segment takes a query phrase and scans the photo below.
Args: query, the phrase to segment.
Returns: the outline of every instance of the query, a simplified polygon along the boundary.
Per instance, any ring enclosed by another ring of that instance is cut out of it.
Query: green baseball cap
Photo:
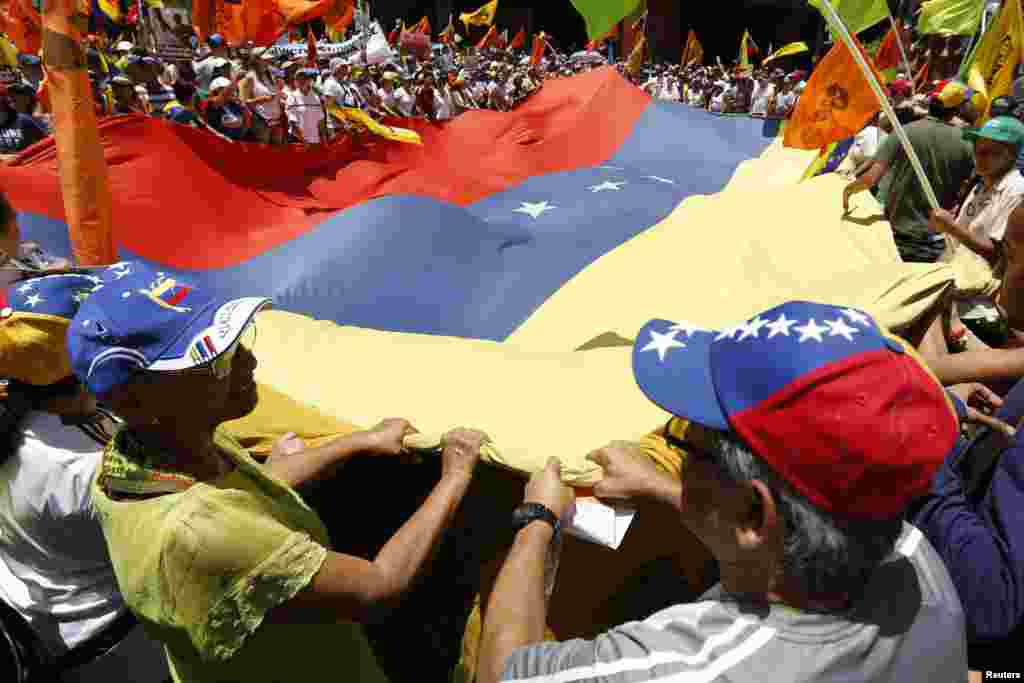
[[[963,139],[972,140],[979,138],[985,138],[1019,147],[1024,143],[1024,123],[1012,116],[1000,116],[988,120],[981,128],[963,131]]]

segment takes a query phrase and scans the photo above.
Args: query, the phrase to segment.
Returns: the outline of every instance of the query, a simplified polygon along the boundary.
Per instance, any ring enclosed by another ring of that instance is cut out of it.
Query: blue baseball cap
[[[208,40],[208,45],[212,48],[217,48],[221,47],[225,45],[225,40],[223,36],[219,33],[215,33],[210,36]]]
[[[778,474],[821,509],[843,518],[889,518],[901,512],[911,499],[927,491],[933,476],[960,434],[956,412],[944,389],[906,344],[885,332],[867,313],[851,308],[797,301],[782,304],[726,331],[708,331],[694,325],[659,319],[649,321],[639,332],[632,354],[634,377],[644,395],[667,412],[711,429],[735,433]]]
[[[92,292],[79,309],[68,330],[68,348],[74,373],[93,393],[102,396],[115,387],[125,383],[139,370],[158,371],[182,370],[207,364],[226,351],[237,341],[257,312],[269,306],[270,299],[257,297],[231,299],[196,286],[190,281],[136,262],[122,262],[108,267],[103,277],[104,285]]]

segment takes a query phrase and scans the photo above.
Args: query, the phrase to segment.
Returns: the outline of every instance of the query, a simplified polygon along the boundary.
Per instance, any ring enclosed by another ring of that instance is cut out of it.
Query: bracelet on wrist
[[[526,502],[520,505],[513,512],[513,521],[512,519],[513,530],[517,533],[527,526],[536,521],[543,521],[549,524],[554,530],[554,534],[553,538],[557,539],[561,531],[561,524],[557,516],[547,507],[539,503]]]

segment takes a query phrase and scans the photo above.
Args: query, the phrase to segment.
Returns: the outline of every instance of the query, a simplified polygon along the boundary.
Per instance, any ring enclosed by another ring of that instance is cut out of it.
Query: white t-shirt
[[[854,164],[858,166],[866,161],[873,159],[881,144],[887,136],[878,126],[867,126],[855,135],[853,144],[850,150],[849,155]]]
[[[288,97],[286,101],[286,111],[289,122],[296,128],[301,130],[304,141],[309,144],[315,144],[320,142],[320,132],[319,125],[324,116],[324,111],[318,95],[312,91],[308,94],[304,94],[299,90],[295,90]]]
[[[752,96],[751,114],[766,115],[770,101],[775,95],[775,85],[771,82],[764,84],[758,83]]]
[[[104,447],[78,427],[64,425],[57,415],[31,411],[23,424],[24,443],[0,467],[0,598],[21,613],[56,656],[99,632],[126,611],[98,520],[93,514],[90,490]]]
[[[252,83],[252,94],[253,98],[260,98],[268,96],[274,96],[274,99],[260,104],[254,105],[253,108],[263,119],[269,123],[274,123],[280,120],[282,115],[282,108],[281,97],[277,92],[276,87],[269,87],[260,80],[253,71],[246,75],[245,79]]]

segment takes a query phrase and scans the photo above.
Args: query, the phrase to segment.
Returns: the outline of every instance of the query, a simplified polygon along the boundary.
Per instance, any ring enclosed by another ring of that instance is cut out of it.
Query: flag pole
[[[889,119],[898,138],[924,191],[926,197],[932,209],[941,208],[938,202],[933,188],[915,151],[892,106],[861,51],[829,0],[821,0],[821,7],[831,28],[836,36],[844,42],[867,80],[871,88]]]
[[[913,75],[910,63],[902,42],[901,33],[901,24],[897,23],[895,18],[890,14],[889,16],[891,24],[895,34],[897,44],[901,55],[908,79],[912,79]]]

